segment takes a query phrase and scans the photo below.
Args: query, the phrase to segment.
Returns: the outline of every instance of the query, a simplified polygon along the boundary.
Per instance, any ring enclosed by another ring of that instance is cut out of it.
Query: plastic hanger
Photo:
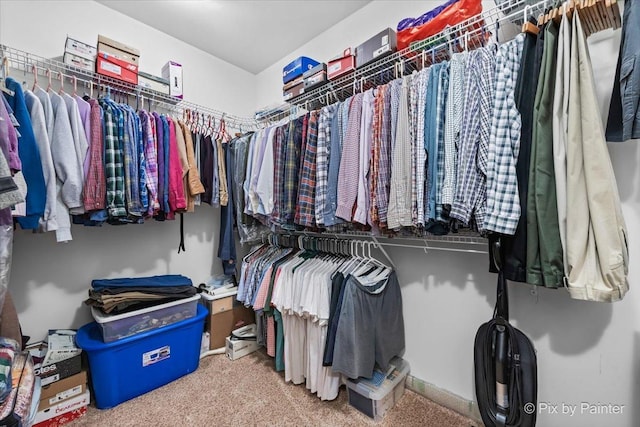
[[[63,95],[65,94],[64,89],[64,76],[62,72],[58,72],[58,75],[60,83],[60,88],[58,93],[59,95]]]
[[[34,82],[33,86],[32,87],[32,91],[35,91],[38,87],[38,75],[37,68],[35,64],[32,64],[31,70],[33,74]]]
[[[9,77],[9,62],[7,57],[6,56],[2,58],[2,79],[6,80],[7,77]],[[0,90],[10,96],[14,96],[15,92],[14,91],[7,88],[4,84],[0,84]]]
[[[77,80],[76,76],[72,76],[73,86],[73,91],[72,96],[77,96]]]

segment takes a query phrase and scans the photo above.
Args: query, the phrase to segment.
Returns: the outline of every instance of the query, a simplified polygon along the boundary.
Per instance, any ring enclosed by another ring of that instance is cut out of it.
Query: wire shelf
[[[537,16],[556,0],[543,0],[531,5],[529,0],[507,0],[490,9],[453,26],[447,27],[441,32],[401,50],[374,61],[348,74],[329,81],[324,85],[304,93],[288,102],[292,105],[302,107],[306,110],[318,109],[336,102],[345,100],[357,92],[388,83],[393,80],[450,58],[453,53],[465,50],[472,50],[484,45],[502,23],[512,23],[521,24],[528,16]]]
[[[149,109],[152,109],[151,105],[164,107],[164,108],[181,114],[187,110],[209,115],[219,120],[224,119],[228,127],[241,130],[255,130],[261,126],[255,119],[228,114],[222,111],[182,100],[163,93],[95,73],[73,65],[69,65],[54,59],[46,58],[11,47],[4,45],[0,45],[0,57],[6,58],[11,69],[22,72],[23,77],[34,77],[35,72],[38,78],[42,77],[46,79],[59,80],[61,74],[65,84],[77,82],[80,86],[89,91],[107,92],[117,96],[135,99],[139,106],[143,107],[145,102],[149,103]],[[12,73],[11,75],[19,81],[21,77]]]

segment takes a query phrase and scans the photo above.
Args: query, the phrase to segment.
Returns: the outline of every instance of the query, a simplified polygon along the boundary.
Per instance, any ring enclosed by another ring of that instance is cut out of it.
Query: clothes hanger
[[[77,96],[77,79],[75,75],[73,76],[72,77],[73,87],[73,91],[72,96]]]
[[[58,75],[60,84],[60,88],[58,94],[61,95],[65,95],[64,86],[64,76],[62,72],[58,71]]]
[[[35,91],[38,87],[38,73],[37,68],[35,64],[32,64],[31,70],[33,74],[34,82],[33,86],[32,87],[32,91]]]
[[[6,56],[2,58],[2,74],[0,80],[7,80],[5,79],[9,77],[9,61],[7,57]],[[7,88],[4,84],[0,84],[0,90],[10,96],[14,96],[15,92],[14,91]]]

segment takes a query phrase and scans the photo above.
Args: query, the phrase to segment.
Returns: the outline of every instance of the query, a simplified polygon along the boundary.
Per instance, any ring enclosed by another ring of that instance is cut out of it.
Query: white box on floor
[[[76,410],[87,406],[90,402],[90,393],[88,389],[80,395],[64,401],[36,413],[36,415],[33,424],[38,424],[62,414]]]
[[[226,353],[230,360],[235,360],[259,349],[256,339],[256,333],[257,329],[255,324],[250,324],[233,331],[231,336],[226,338]]]
[[[366,415],[372,418],[377,422],[382,420],[386,411],[393,407],[396,402],[402,397],[405,387],[405,381],[410,369],[408,363],[400,358],[396,357],[391,360],[389,368],[385,374],[384,380],[378,385],[375,384],[376,375],[372,380],[361,378],[354,380],[347,379],[346,383],[348,392],[348,400],[351,405]]]

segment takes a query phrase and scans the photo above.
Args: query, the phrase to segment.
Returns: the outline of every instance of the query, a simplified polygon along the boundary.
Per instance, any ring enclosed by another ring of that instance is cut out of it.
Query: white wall
[[[35,340],[43,339],[48,328],[78,327],[91,320],[89,308],[81,303],[86,298],[91,279],[96,278],[165,274],[184,274],[197,283],[222,270],[217,255],[219,210],[204,204],[191,214],[185,214],[186,252],[177,253],[179,238],[179,221],[156,222],[152,219],[141,225],[111,226],[92,228],[73,225],[72,230],[74,240],[67,244],[56,244],[54,234],[35,235],[18,229],[15,234],[10,290],[15,300],[24,332]],[[255,76],[219,59],[93,1],[1,1],[0,6],[0,43],[45,57],[61,56],[67,35],[94,44],[99,33],[141,49],[140,69],[158,75],[162,66],[171,58],[184,66],[184,91],[186,100],[237,115],[251,116],[255,106],[254,95]],[[153,3],[140,1],[141,7],[151,7]]]
[[[635,288],[640,278],[640,267],[632,262],[629,274],[631,290],[623,301],[612,304],[573,301],[564,290],[537,289],[537,295],[532,295],[530,285],[514,284],[510,286],[510,312],[512,321],[532,339],[538,354],[539,403],[579,405],[575,416],[540,413],[538,426],[635,426],[640,418],[640,411],[637,407],[640,395],[640,296]],[[393,248],[389,251],[396,264],[402,289],[407,343],[405,358],[411,363],[412,375],[468,399],[474,399],[473,362],[473,345],[475,333],[479,325],[490,318],[495,300],[496,275],[488,273],[487,256],[430,251],[427,255],[418,250]],[[386,27],[394,28],[400,18],[417,16],[440,2],[420,1],[374,1],[257,75],[257,105],[261,106],[281,101],[281,68],[296,57],[303,54],[324,62],[348,46],[355,46]],[[631,260],[640,249],[640,146],[636,141],[609,145],[629,234]],[[594,35],[590,41],[600,105],[605,121],[615,70],[620,30]],[[621,415],[580,415],[580,402],[625,405]]]

